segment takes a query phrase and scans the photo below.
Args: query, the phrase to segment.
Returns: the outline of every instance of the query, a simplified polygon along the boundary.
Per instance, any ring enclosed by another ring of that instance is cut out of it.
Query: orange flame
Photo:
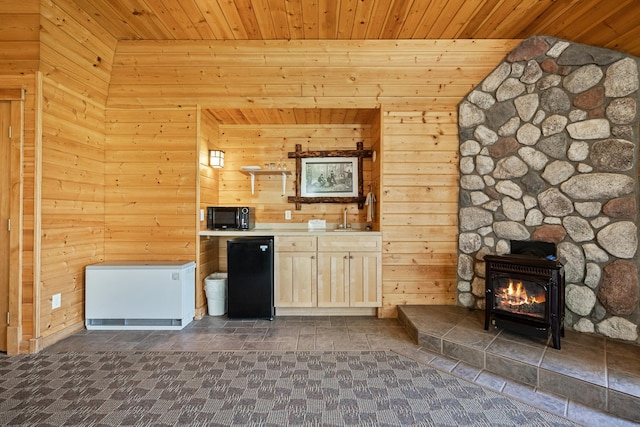
[[[502,296],[506,303],[511,306],[524,305],[537,304],[544,303],[545,299],[544,295],[538,296],[529,296],[524,288],[523,283],[519,281],[515,283],[510,278],[508,287],[504,291]]]

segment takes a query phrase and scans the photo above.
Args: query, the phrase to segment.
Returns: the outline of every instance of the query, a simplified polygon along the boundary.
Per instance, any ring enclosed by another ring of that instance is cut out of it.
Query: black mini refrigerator
[[[274,313],[274,238],[270,237],[248,237],[234,238],[227,241],[228,293],[228,309],[227,314],[229,319],[246,319],[265,318],[273,321]]]

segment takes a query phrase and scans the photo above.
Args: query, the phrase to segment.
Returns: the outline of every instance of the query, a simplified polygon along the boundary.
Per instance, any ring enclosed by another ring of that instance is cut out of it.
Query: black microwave
[[[248,230],[254,228],[254,208],[250,207],[228,207],[214,206],[212,207],[207,207],[207,229],[212,230]]]

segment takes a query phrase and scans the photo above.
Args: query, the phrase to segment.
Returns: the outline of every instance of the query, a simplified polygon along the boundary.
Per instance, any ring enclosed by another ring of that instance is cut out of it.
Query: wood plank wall
[[[458,192],[458,156],[457,117],[455,105],[446,108],[441,106],[435,111],[416,111],[412,112],[388,111],[384,113],[383,186],[381,223],[383,232],[383,310],[386,315],[394,315],[396,305],[406,304],[455,304]]]
[[[358,210],[356,204],[302,204],[302,210],[294,210],[294,205],[288,202],[287,196],[295,196],[295,159],[288,159],[288,153],[295,151],[295,145],[300,143],[303,151],[330,150],[356,150],[356,142],[362,142],[365,149],[371,149],[370,125],[352,124],[329,125],[325,124],[269,125],[220,125],[219,147],[225,151],[225,167],[220,173],[219,202],[224,205],[237,206],[248,205],[256,208],[256,223],[299,223],[306,224],[309,219],[326,219],[328,223],[337,223],[342,221],[343,208],[348,208],[348,222],[365,222],[364,210]],[[240,171],[242,166],[257,165],[263,168],[272,163],[277,167],[282,164],[293,174],[287,177],[285,193],[282,190],[282,175],[260,175],[255,178],[255,193],[251,194],[251,183],[249,175]],[[363,176],[366,188],[371,180],[371,160],[366,158],[363,162]],[[292,210],[292,221],[285,221],[284,210]]]
[[[384,255],[383,268],[384,291],[382,316],[396,316],[396,304],[453,304],[455,296],[455,272],[457,193],[457,153],[456,108],[461,99],[490,72],[519,41],[505,40],[325,41],[121,42],[118,47],[108,102],[112,106],[137,106],[143,108],[167,105],[198,105],[202,108],[381,108],[383,116],[378,126],[381,132],[380,143],[368,136],[368,145],[380,144],[380,176],[370,175],[369,180],[379,179],[380,228],[383,232]],[[282,133],[288,131],[271,125],[234,127],[220,124],[220,145],[227,148],[228,166],[220,174],[219,203],[255,204],[262,221],[285,222],[282,212],[286,207],[279,189],[279,177],[262,177],[256,180],[257,193],[251,197],[248,190],[249,178],[237,171],[239,166],[276,162],[291,142],[283,143]],[[315,216],[337,217],[336,205],[305,205],[302,211],[293,211],[294,220],[304,221]],[[303,146],[313,148],[317,147],[314,133]],[[246,141],[266,140],[271,135],[272,141],[248,146]],[[348,133],[344,138],[355,140],[359,137]],[[337,125],[332,132],[346,132]],[[321,133],[331,130],[316,126]],[[351,218],[357,215],[350,205]]]
[[[33,74],[39,69],[40,47],[40,1],[0,1],[0,8],[0,54],[0,73],[7,75],[24,75]]]
[[[177,108],[117,109],[109,108],[106,115],[105,182],[105,259],[109,261],[196,261],[196,233],[200,223],[196,221],[197,205],[196,188],[198,175],[197,130],[197,108]]]
[[[41,55],[40,69],[42,73],[42,147],[36,147],[36,169],[41,166],[40,183],[36,182],[36,203],[41,205],[41,212],[35,211],[36,222],[42,225],[35,244],[41,241],[40,264],[35,273],[38,308],[35,317],[34,338],[43,345],[60,335],[84,327],[84,266],[101,261],[104,256],[104,180],[105,107],[116,41],[103,30],[91,24],[92,20],[69,0],[45,1],[41,2]],[[52,295],[61,293],[61,308],[52,309]]]
[[[199,172],[199,209],[204,210],[205,220],[200,222],[199,230],[206,230],[206,206],[214,206],[219,204],[218,192],[220,179],[219,169],[215,169],[209,166],[208,151],[214,149],[219,149],[219,129],[218,124],[207,111],[200,111],[199,140],[199,158],[198,162]],[[218,239],[214,238],[197,239],[199,252],[197,256],[198,260],[196,294],[196,316],[202,316],[205,311],[206,296],[203,287],[205,278],[211,273],[220,271],[219,260]]]

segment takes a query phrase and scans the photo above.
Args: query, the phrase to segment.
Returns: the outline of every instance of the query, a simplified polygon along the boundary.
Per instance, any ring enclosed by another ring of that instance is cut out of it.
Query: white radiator
[[[195,262],[111,262],[90,265],[85,268],[85,324],[87,329],[182,329],[193,320],[195,313]]]

